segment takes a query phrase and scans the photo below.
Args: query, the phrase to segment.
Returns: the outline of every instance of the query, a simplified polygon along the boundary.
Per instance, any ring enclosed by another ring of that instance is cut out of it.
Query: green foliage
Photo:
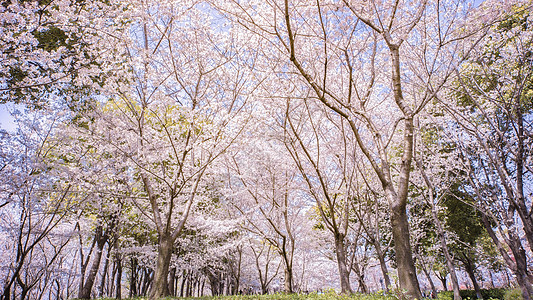
[[[521,290],[519,288],[515,288],[515,289],[506,290],[503,296],[503,300],[521,300],[523,299]]]
[[[471,196],[466,193],[462,192],[456,187],[455,189],[451,190],[449,195],[445,197],[444,206],[445,204],[447,214],[446,223],[447,227],[456,234],[461,242],[472,247],[474,246],[477,240],[484,232],[484,228],[481,219],[480,214],[470,203],[474,202]]]
[[[77,42],[77,40],[73,39],[69,41],[69,37],[65,31],[55,26],[51,26],[45,30],[40,31],[36,30],[32,31],[33,36],[37,39],[38,43],[37,48],[42,49],[49,52],[56,50],[60,47],[66,47],[69,49],[73,48],[72,44]]]
[[[493,289],[481,289],[481,294],[484,299],[506,299],[505,296],[509,291],[505,289],[501,288],[495,288]],[[477,299],[475,290],[460,290],[460,294],[463,299]],[[444,291],[437,294],[437,300],[453,300],[453,291]],[[517,298],[509,298],[509,300],[514,299],[519,299]]]

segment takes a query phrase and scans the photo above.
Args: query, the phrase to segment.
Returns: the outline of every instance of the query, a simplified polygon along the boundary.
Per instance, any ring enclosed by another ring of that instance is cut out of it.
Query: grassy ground
[[[218,296],[195,297],[183,298],[178,298],[168,297],[160,300],[175,300],[179,299],[188,300],[250,300],[254,299],[267,300],[302,300],[306,299],[317,300],[397,300],[404,297],[394,294],[384,295],[380,293],[372,294],[363,294],[341,295],[336,294],[333,290],[323,293],[297,294],[283,294],[259,295]],[[481,290],[483,298],[487,300],[522,300],[520,289],[508,289],[498,288],[496,289],[483,289]],[[453,300],[453,292],[451,291],[439,292],[436,300]],[[461,293],[462,298],[466,300],[476,299],[475,291],[467,290],[462,290]],[[124,299],[127,300],[145,300],[148,298],[139,297],[132,299]],[[111,298],[100,299],[101,300],[115,300]]]
[[[261,295],[249,295],[227,296],[211,296],[201,297],[179,298],[168,297],[161,300],[173,300],[177,299],[196,300],[213,300],[217,299],[224,300],[250,300],[254,299],[269,300],[301,300],[305,299],[324,300],[347,300],[351,299],[364,300],[397,300],[397,297],[389,295],[363,294],[343,295],[339,295],[334,292],[328,292],[324,293],[296,294],[283,294]],[[148,298],[134,298],[133,300],[144,300]],[[112,300],[111,298],[101,299],[102,300]]]

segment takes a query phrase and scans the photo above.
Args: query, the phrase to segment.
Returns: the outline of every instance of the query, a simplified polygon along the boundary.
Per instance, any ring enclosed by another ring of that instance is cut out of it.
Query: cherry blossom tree
[[[56,172],[48,160],[58,145],[48,143],[59,119],[60,115],[42,117],[40,113],[29,112],[20,116],[19,127],[15,133],[2,132],[1,141],[1,166],[0,170],[2,174],[1,191],[3,202],[0,212],[2,216],[2,271],[1,275],[2,291],[1,299],[23,299],[42,296],[50,287],[52,274],[59,277],[59,272],[53,272],[58,267],[66,249],[73,236],[74,226],[70,222],[68,211],[77,207],[70,185],[59,179]]]
[[[252,1],[227,1],[215,4],[218,9],[226,14],[232,25],[256,45],[268,45],[269,49],[254,50],[258,58],[264,58],[271,63],[266,72],[274,70],[275,74],[292,81],[297,87],[304,86],[311,92],[309,96],[345,119],[361,150],[379,179],[389,202],[395,251],[397,258],[400,285],[412,299],[421,297],[409,239],[409,227],[406,208],[414,142],[414,119],[435,96],[450,76],[458,63],[475,43],[470,43],[468,37],[475,37],[484,24],[477,28],[465,20],[473,6],[461,1],[418,2],[402,1],[375,2],[371,1],[335,1],[310,3],[305,1],[285,1],[258,2]],[[494,13],[488,10],[479,11],[478,15],[489,22]],[[394,155],[397,149],[401,149],[400,155]]]
[[[295,254],[299,228],[298,224],[303,216],[306,205],[299,195],[296,173],[284,151],[282,144],[274,139],[263,141],[259,138],[249,139],[250,145],[246,150],[234,155],[229,163],[230,172],[234,174],[235,179],[231,179],[230,188],[236,196],[234,206],[245,219],[244,225],[246,229],[276,249],[283,262],[284,270],[284,290],[289,293],[295,292],[293,262]]]
[[[334,246],[339,272],[342,293],[352,293],[350,282],[350,276],[354,259],[357,240],[350,241],[351,230],[350,219],[354,217],[350,205],[353,200],[357,183],[357,174],[354,149],[346,132],[342,120],[335,120],[320,108],[316,111],[310,109],[309,105],[303,105],[303,112],[298,112],[288,100],[287,111],[284,122],[286,127],[285,144],[306,183],[306,191],[315,202],[321,221],[321,225],[333,235]],[[309,116],[322,114],[320,118],[322,122],[315,124]],[[354,251],[349,255],[350,244],[354,245]],[[338,149],[343,149],[342,155],[338,153]],[[296,117],[298,121],[292,120]]]

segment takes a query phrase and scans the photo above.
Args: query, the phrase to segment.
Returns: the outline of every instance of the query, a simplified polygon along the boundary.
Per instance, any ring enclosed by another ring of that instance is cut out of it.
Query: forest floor
[[[167,297],[160,300],[249,300],[258,299],[261,300],[302,300],[306,299],[317,300],[348,300],[352,299],[361,300],[396,300],[406,298],[398,294],[385,294],[381,293],[365,294],[358,293],[350,295],[339,295],[332,290],[327,292],[317,293],[317,292],[306,294],[284,294],[282,293],[266,295],[246,295],[224,296],[184,297],[186,298],[172,297]],[[520,289],[514,288],[497,288],[493,289],[482,289],[481,292],[483,299],[490,300],[522,300]],[[439,292],[435,300],[453,300],[453,291]],[[461,295],[463,299],[476,299],[475,291],[471,290],[461,290]],[[149,298],[141,297],[129,298],[124,300],[146,300]],[[113,298],[101,298],[100,300],[116,300]],[[424,298],[429,300],[431,298]]]
[[[306,299],[321,300],[340,300],[344,299],[371,300],[397,300],[398,296],[392,295],[366,294],[338,295],[334,292],[328,292],[324,293],[294,294],[282,294],[258,295],[245,295],[223,296],[186,297],[185,298],[173,297],[167,297],[160,300],[236,300],[251,300],[255,299],[266,300],[302,300]],[[149,298],[139,297],[141,298],[125,299],[128,300],[145,300]],[[105,298],[99,300],[114,300],[114,298]]]

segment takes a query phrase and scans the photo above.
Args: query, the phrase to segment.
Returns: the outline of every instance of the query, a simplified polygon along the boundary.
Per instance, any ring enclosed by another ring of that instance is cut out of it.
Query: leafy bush
[[[483,299],[501,299],[499,300],[505,299],[504,296],[507,290],[502,288],[496,288],[492,289],[480,289]],[[460,294],[463,299],[477,299],[477,296],[475,290],[460,290]],[[453,300],[453,291],[445,291],[438,293],[437,300]],[[510,298],[509,300],[513,299],[514,300],[518,298]]]
[[[521,290],[517,288],[513,289],[506,290],[503,297],[504,300],[521,300],[523,299]]]

